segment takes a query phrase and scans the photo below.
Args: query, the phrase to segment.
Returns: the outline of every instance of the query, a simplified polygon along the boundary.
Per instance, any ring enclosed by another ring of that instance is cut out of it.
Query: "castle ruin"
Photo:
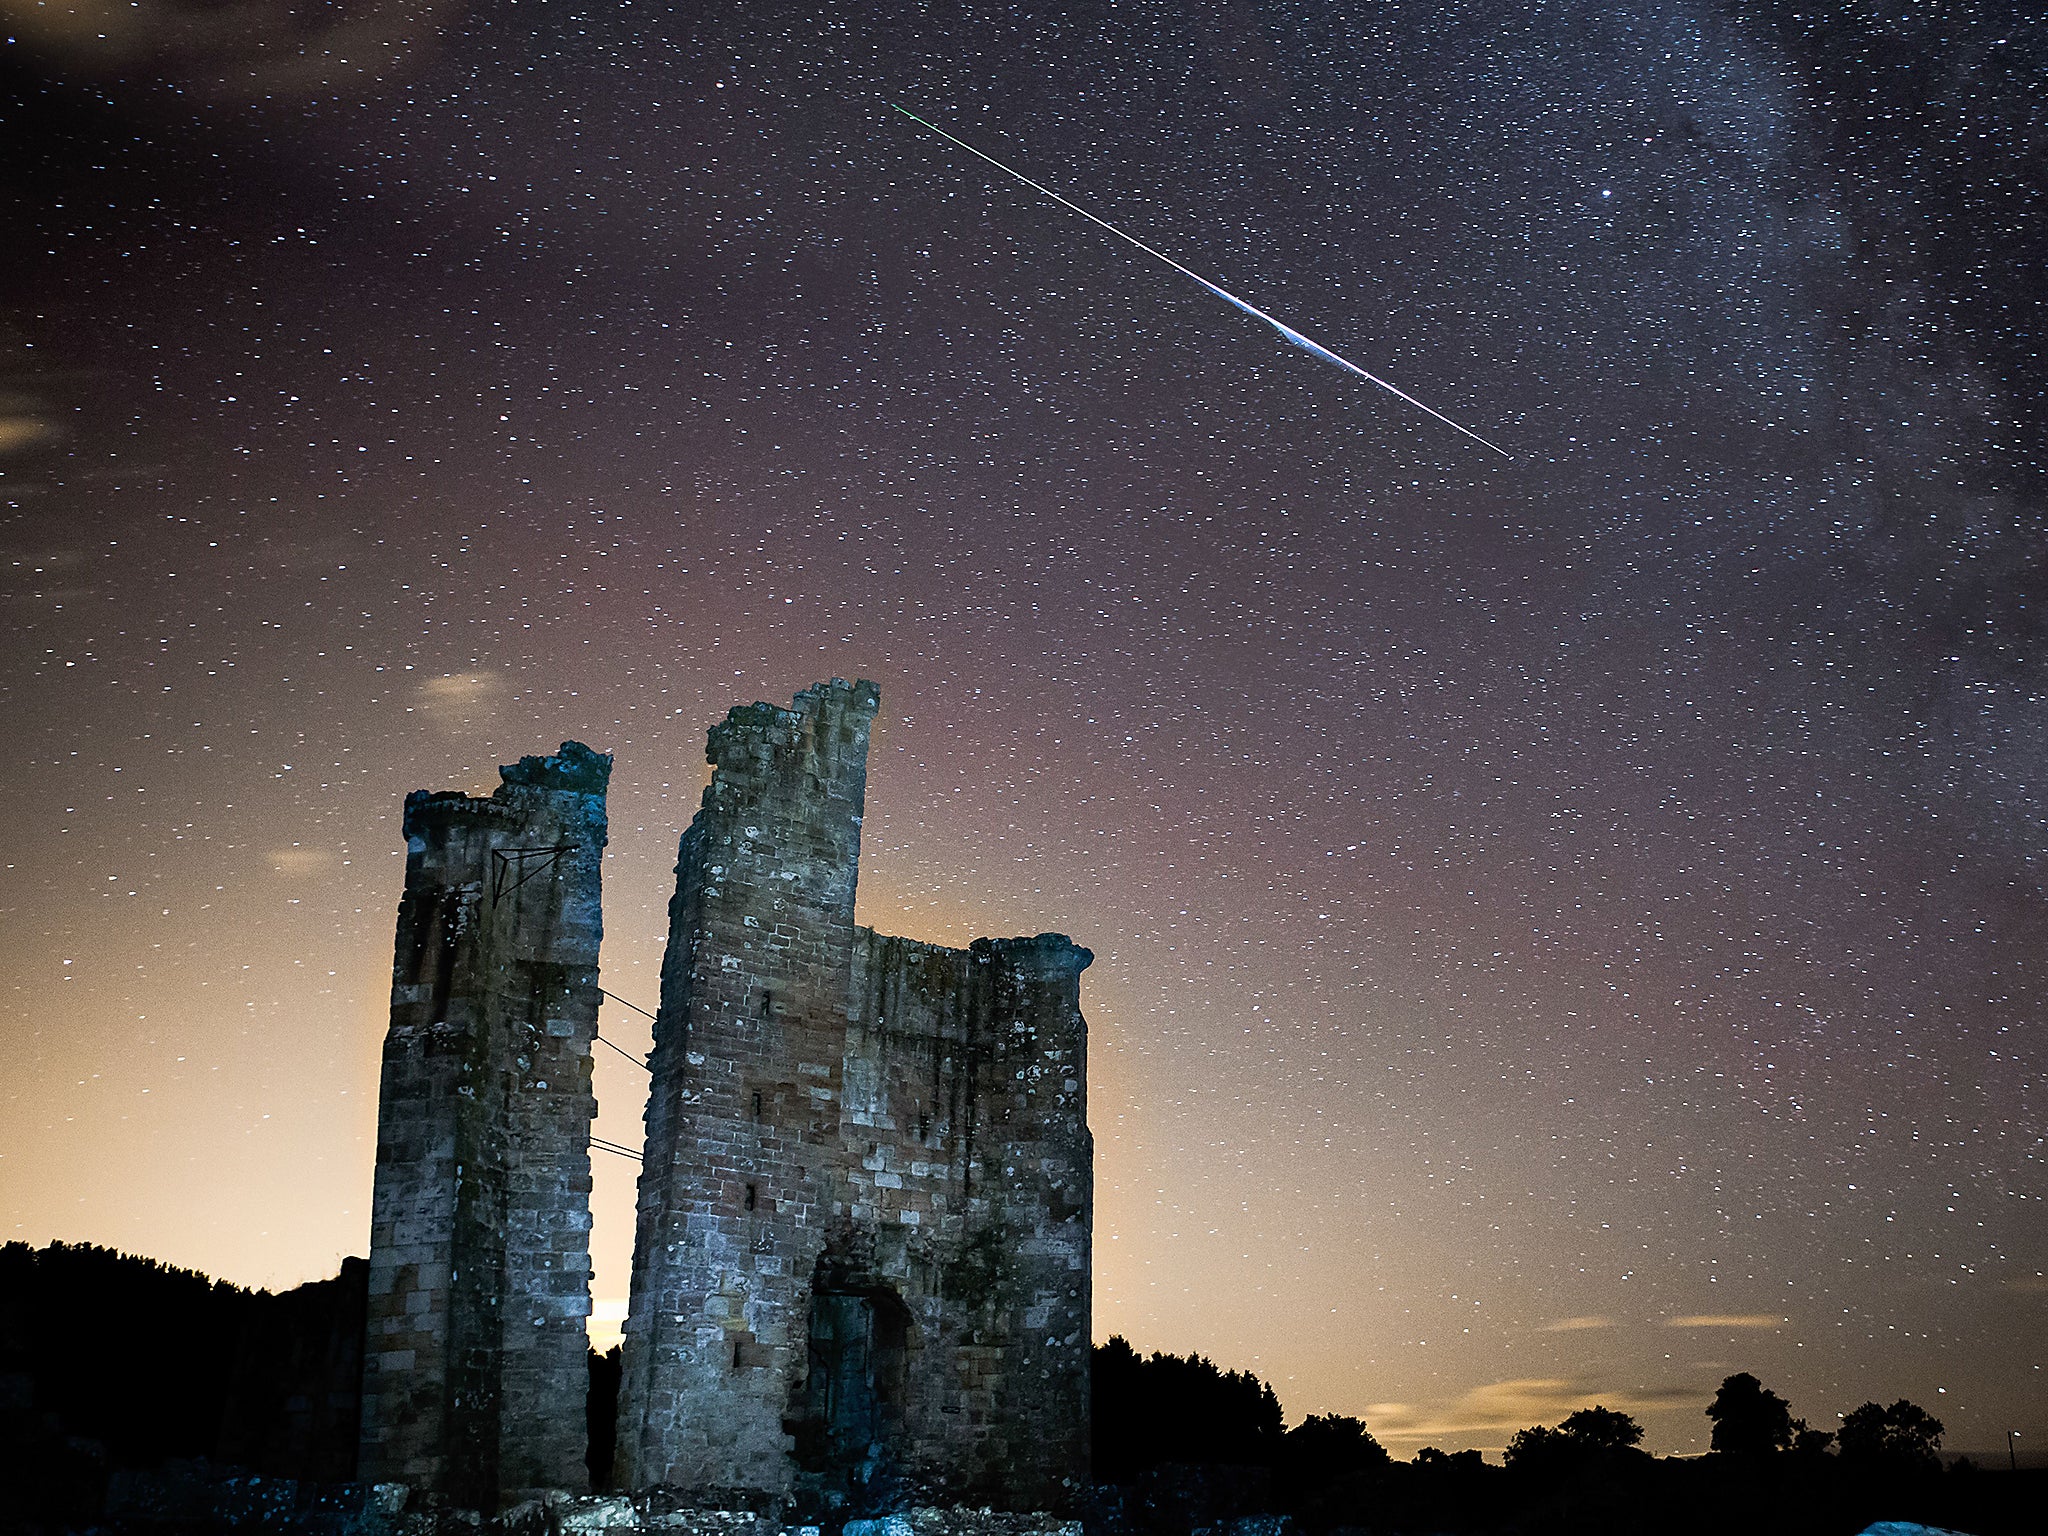
[[[735,707],[709,737],[712,779],[680,847],[654,1042],[618,1423],[616,1484],[753,1507],[884,1509],[917,1497],[1050,1510],[1087,1480],[1092,1172],[1079,978],[1093,956],[1061,935],[978,940],[963,951],[877,934],[853,921],[874,685],[833,680],[798,693],[791,707]],[[362,1472],[485,1506],[528,1487],[583,1488],[582,1321],[588,1310],[589,1062],[597,1005],[598,871],[609,760],[569,742],[555,758],[525,758],[490,800],[416,795],[407,800],[408,861],[380,1115]]]

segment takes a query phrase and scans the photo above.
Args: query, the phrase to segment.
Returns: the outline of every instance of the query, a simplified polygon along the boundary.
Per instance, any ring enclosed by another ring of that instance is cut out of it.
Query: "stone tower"
[[[416,792],[405,802],[406,877],[397,930],[391,1020],[383,1055],[373,1207],[360,1469],[363,1480],[406,1482],[449,1503],[492,1508],[509,1489],[588,1487],[584,1405],[589,1301],[589,1134],[595,1111],[589,1064],[599,1002],[600,880],[611,759],[568,741],[555,756],[522,758],[490,798]]]
[[[619,1481],[875,1508],[913,1492],[1032,1508],[1056,1507],[1087,1477],[1092,1175],[1079,978],[1092,956],[1060,935],[979,941],[964,951],[876,935],[853,922],[869,728],[879,702],[875,685],[834,680],[799,693],[791,708],[737,707],[709,738],[713,778],[680,848],[654,1049],[619,1421]]]

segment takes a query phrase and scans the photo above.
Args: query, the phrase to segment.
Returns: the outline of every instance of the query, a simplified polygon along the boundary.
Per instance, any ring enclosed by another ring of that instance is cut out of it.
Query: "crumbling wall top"
[[[706,760],[722,769],[740,769],[765,749],[789,748],[828,724],[842,723],[859,726],[871,719],[879,707],[879,686],[865,678],[852,683],[836,678],[799,692],[789,709],[762,702],[732,707],[725,720],[712,728],[707,737]]]
[[[515,787],[531,787],[554,791],[601,795],[606,792],[613,761],[612,755],[599,753],[579,741],[563,741],[556,755],[523,755],[518,763],[501,767],[501,785],[495,798],[503,798],[506,790]]]
[[[458,791],[437,791],[415,790],[405,798],[402,831],[408,842],[417,841],[431,825],[445,825],[464,817],[477,818],[487,822],[510,823],[509,809],[499,802]]]
[[[982,962],[998,962],[1022,972],[1050,977],[1063,975],[1077,978],[1094,960],[1094,953],[1061,933],[1047,932],[1029,937],[975,939],[968,948]]]
[[[419,836],[430,823],[448,823],[461,816],[503,822],[518,791],[528,789],[602,797],[606,792],[613,759],[571,739],[562,743],[556,754],[523,756],[518,763],[500,767],[501,783],[489,799],[456,790],[410,792],[404,803],[403,834],[409,841]]]

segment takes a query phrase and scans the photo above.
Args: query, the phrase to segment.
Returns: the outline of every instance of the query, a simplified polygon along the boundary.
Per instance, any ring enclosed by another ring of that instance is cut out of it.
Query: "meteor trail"
[[[1191,279],[1245,313],[1269,325],[1288,343],[1351,372],[1419,409],[1475,442],[1513,463],[1513,457],[1504,450],[1392,384],[1325,347],[1131,235],[898,104],[888,103],[894,110],[1144,252]]]

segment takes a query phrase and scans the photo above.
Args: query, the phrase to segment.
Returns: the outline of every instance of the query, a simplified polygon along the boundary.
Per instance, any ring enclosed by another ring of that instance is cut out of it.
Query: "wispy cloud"
[[[94,590],[87,580],[91,562],[81,549],[32,549],[10,546],[0,548],[0,602],[59,606],[90,596]],[[7,442],[8,422],[0,413],[0,455],[11,445]]]
[[[1567,1332],[1611,1328],[1616,1326],[1613,1319],[1599,1315],[1565,1317],[1540,1326],[1537,1331],[1546,1332]]]
[[[330,849],[294,844],[268,849],[266,857],[272,868],[279,873],[289,875],[307,875],[320,872],[334,862],[337,855]]]
[[[211,14],[168,0],[82,0],[62,6],[45,6],[34,0],[0,0],[0,22],[18,35],[25,53],[56,74],[92,79],[165,75],[185,90],[221,100],[251,100],[272,94],[327,95],[386,87],[411,78],[438,53],[438,33],[461,15],[464,0],[376,0],[315,21],[286,0],[251,0],[235,7],[233,15]]]
[[[467,731],[495,714],[508,691],[506,681],[500,674],[487,671],[475,671],[422,678],[416,685],[415,708],[418,714],[441,729]]]
[[[1678,1328],[1729,1329],[1772,1329],[1782,1326],[1787,1320],[1779,1314],[1702,1314],[1677,1316],[1667,1320],[1666,1326]]]
[[[8,411],[4,405],[0,405],[0,453],[5,453],[31,446],[54,436],[54,429],[50,423],[36,416]]]
[[[467,672],[424,678],[419,686],[424,703],[444,705],[488,703],[502,685],[498,676],[489,672]]]
[[[2008,1290],[2022,1294],[2048,1294],[2048,1275],[2035,1275],[2005,1280],[2002,1286]]]
[[[1603,1389],[1585,1380],[1565,1378],[1517,1378],[1480,1386],[1447,1403],[1380,1403],[1367,1405],[1365,1419],[1375,1437],[1392,1442],[1417,1443],[1435,1439],[1480,1439],[1503,1443],[1514,1431],[1537,1424],[1553,1424],[1581,1409],[1600,1406],[1632,1414],[1647,1414],[1700,1405],[1706,1395],[1699,1388],[1679,1387],[1641,1391]]]

